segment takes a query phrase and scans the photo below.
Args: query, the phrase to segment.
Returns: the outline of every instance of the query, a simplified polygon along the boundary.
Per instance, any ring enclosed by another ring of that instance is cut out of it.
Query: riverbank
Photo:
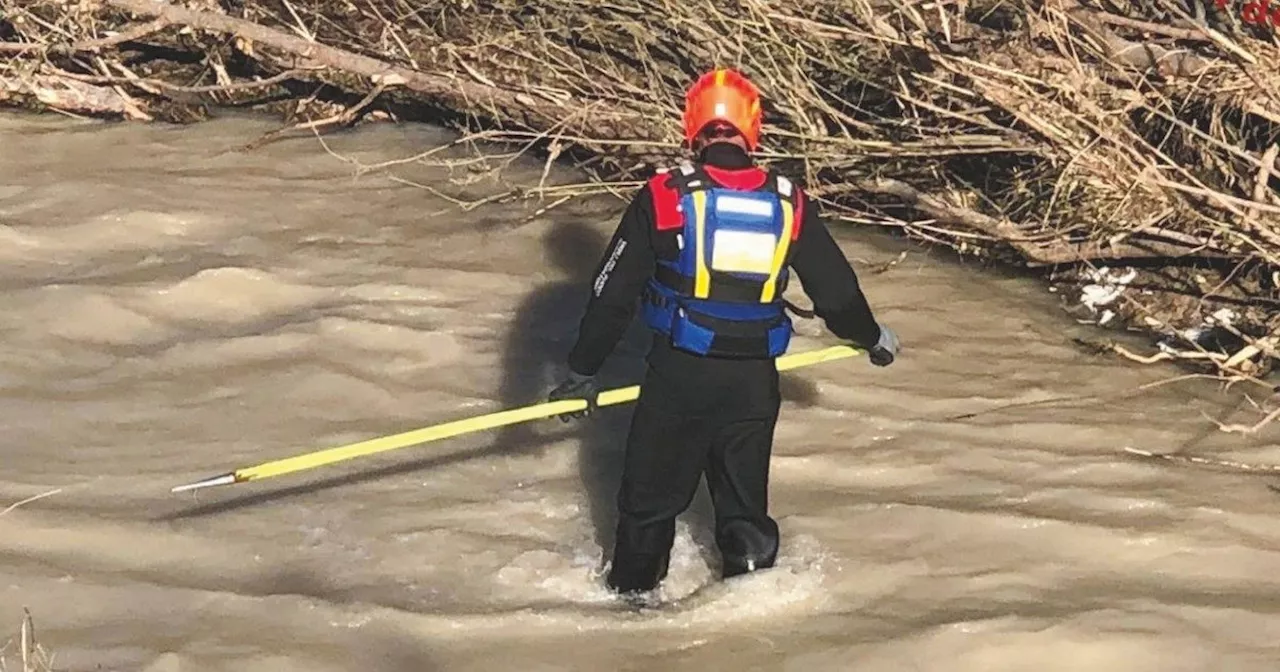
[[[1263,29],[1242,25],[1235,8],[1208,7],[1200,20],[1163,5],[1124,3],[1120,14],[1068,0],[1011,3],[739,2],[713,8],[654,0],[584,3],[493,0],[357,0],[339,5],[328,0],[160,3],[143,0],[103,0],[73,11],[59,4],[1,1],[0,50],[14,57],[0,68],[0,104],[139,121],[196,122],[229,107],[281,113],[294,133],[319,133],[370,120],[439,122],[466,132],[478,152],[534,152],[588,172],[595,182],[580,189],[533,190],[505,196],[565,198],[628,188],[677,156],[679,95],[693,76],[713,63],[739,67],[759,83],[767,96],[765,159],[801,179],[835,220],[896,230],[920,243],[1042,275],[1083,320],[1148,334],[1157,342],[1146,354],[1117,349],[1132,358],[1181,359],[1227,378],[1257,378],[1271,371],[1280,341],[1280,173],[1274,139],[1280,131],[1279,79],[1259,68],[1280,54]]]

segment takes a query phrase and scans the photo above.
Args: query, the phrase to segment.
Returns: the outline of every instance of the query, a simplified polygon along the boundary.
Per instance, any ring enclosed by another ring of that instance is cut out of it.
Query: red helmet
[[[716,69],[701,76],[688,90],[683,120],[685,139],[689,143],[712,121],[722,121],[732,126],[744,136],[751,151],[758,146],[761,127],[761,111],[759,90],[746,77],[731,69]]]

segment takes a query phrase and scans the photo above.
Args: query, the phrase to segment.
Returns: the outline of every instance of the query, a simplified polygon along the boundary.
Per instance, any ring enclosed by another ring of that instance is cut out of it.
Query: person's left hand
[[[589,408],[582,410],[560,415],[559,418],[566,423],[573,419],[587,418],[597,407],[597,397],[599,393],[599,388],[594,376],[586,376],[570,371],[566,379],[549,394],[548,401],[558,401],[568,399],[586,399]]]

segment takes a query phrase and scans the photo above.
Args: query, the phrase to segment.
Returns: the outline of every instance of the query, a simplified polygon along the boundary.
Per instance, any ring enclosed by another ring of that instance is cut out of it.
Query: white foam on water
[[[176,323],[204,323],[235,324],[255,321],[312,308],[334,294],[331,290],[288,281],[271,272],[250,268],[224,267],[203,270],[175,284],[155,288],[137,300],[138,307],[160,318]]]

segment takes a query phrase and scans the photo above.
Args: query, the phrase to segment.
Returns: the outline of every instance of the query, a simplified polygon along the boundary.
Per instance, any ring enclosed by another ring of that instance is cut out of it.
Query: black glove
[[[900,345],[897,335],[886,326],[880,325],[881,332],[878,342],[869,351],[868,356],[873,365],[883,367],[893,363],[895,356],[900,349]]]
[[[548,401],[558,401],[568,399],[585,399],[588,403],[588,409],[559,415],[559,419],[566,423],[573,419],[586,417],[597,408],[597,396],[599,392],[599,388],[594,376],[586,376],[570,371],[566,379],[549,394]]]

